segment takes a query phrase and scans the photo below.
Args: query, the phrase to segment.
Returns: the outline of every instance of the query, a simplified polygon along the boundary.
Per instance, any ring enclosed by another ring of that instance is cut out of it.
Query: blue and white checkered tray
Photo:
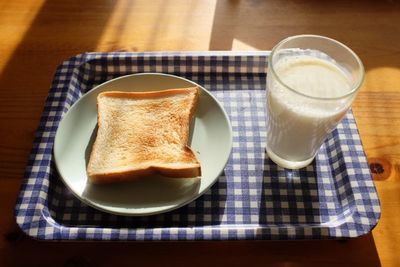
[[[312,165],[297,171],[285,170],[274,164],[265,154],[265,92],[268,52],[233,53],[228,52],[174,53],[88,53],[76,56],[62,63],[57,70],[47,98],[16,206],[16,221],[23,231],[35,238],[49,240],[216,240],[239,239],[326,239],[356,237],[371,231],[380,218],[380,205],[352,112],[348,113],[337,129],[333,131],[321,149]],[[231,156],[223,174],[212,188],[201,197],[180,209],[159,215],[140,217],[125,217],[104,213],[87,206],[72,195],[62,182],[54,166],[52,151],[55,133],[63,114],[86,92],[98,84],[119,76],[143,72],[161,72],[182,76],[203,85],[221,101],[230,117],[233,129],[233,148]]]

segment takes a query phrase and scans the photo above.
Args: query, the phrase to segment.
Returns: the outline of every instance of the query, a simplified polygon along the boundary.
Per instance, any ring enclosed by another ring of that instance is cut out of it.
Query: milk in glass
[[[296,168],[311,162],[327,135],[343,117],[352,101],[346,96],[352,89],[351,75],[338,66],[334,61],[306,55],[292,56],[284,57],[274,63],[274,73],[269,72],[268,82],[267,105],[267,150],[269,157],[279,165],[289,168]]]

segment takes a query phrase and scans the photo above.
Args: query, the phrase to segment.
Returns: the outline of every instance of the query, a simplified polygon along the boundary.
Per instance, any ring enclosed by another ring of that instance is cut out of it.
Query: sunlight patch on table
[[[232,50],[239,51],[248,51],[259,50],[259,49],[235,38],[234,38],[232,42]]]
[[[7,36],[7,39],[2,39],[2,44],[0,48],[1,57],[0,58],[0,73],[2,72],[17,48],[23,39],[27,31],[30,29],[31,25],[45,2],[44,0],[38,0],[36,1],[3,1],[2,5],[2,9],[7,10],[20,10],[17,12],[3,13],[0,17],[0,30],[4,36]],[[2,52],[5,50],[7,52]]]
[[[400,89],[400,68],[390,67],[379,67],[370,69],[366,72],[366,76],[362,90],[369,91],[395,92],[398,92]],[[365,66],[366,68],[369,66]]]
[[[158,4],[150,5],[131,1],[119,0],[116,4],[113,12],[97,45],[96,51],[157,51],[180,50],[193,50],[193,46],[200,50],[208,50],[216,5],[216,0],[202,1],[180,1],[178,5],[176,1],[168,0],[164,0],[156,1]]]

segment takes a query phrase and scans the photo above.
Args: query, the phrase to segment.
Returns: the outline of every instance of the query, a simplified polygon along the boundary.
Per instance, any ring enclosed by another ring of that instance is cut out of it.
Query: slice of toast
[[[112,91],[100,93],[97,98],[98,118],[98,129],[96,139],[93,146],[87,169],[89,181],[93,183],[110,183],[126,181],[156,174],[178,178],[201,176],[200,163],[188,145],[190,122],[193,116],[199,97],[198,87],[189,88],[171,89],[159,91],[141,92],[122,92]]]

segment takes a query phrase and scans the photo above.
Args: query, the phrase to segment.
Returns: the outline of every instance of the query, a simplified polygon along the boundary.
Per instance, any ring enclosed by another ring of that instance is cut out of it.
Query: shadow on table
[[[21,39],[0,75],[0,84],[8,83],[13,85],[14,88],[24,88],[19,90],[0,90],[4,93],[24,93],[28,96],[34,93],[40,92],[43,96],[47,94],[47,90],[43,90],[48,87],[55,69],[57,65],[61,63],[60,59],[64,60],[74,55],[89,51],[94,51],[112,14],[116,4],[114,1],[99,3],[93,0],[85,1],[73,0],[62,3],[55,3],[51,1],[44,1],[37,11],[29,27]],[[42,84],[38,84],[38,77],[47,77],[47,81],[41,79]],[[48,23],[57,24],[58,28],[55,27],[49,28]],[[80,23],[83,27],[76,27]],[[22,79],[15,78],[19,76],[24,78]],[[46,29],[52,29],[53,31],[46,31]]]
[[[21,151],[19,157],[3,164],[4,169],[24,170],[32,141],[35,137],[35,133],[52,78],[56,68],[62,61],[76,54],[94,50],[102,35],[104,28],[108,22],[116,3],[112,1],[100,2],[91,0],[86,1],[72,0],[63,2],[45,1],[33,1],[29,3],[16,2],[4,4],[16,5],[15,9],[21,6],[21,10],[15,10],[17,18],[7,23],[12,25],[3,24],[7,28],[14,29],[16,36],[9,40],[19,40],[19,42],[6,41],[7,44],[11,44],[16,47],[7,47],[6,51],[10,53],[4,60],[4,66],[0,73],[0,96],[2,100],[0,111],[3,115],[0,121],[3,126],[0,131],[4,135],[0,144],[6,147],[10,146],[10,140],[16,140],[9,151]],[[30,24],[24,25],[27,20],[31,20]],[[77,23],[83,26],[77,28]],[[7,17],[13,16],[8,13]],[[26,14],[26,18],[22,17]]]
[[[10,245],[3,248],[2,255],[4,266],[52,266],[56,265],[61,266],[105,266],[111,262],[116,265],[127,266],[133,262],[137,265],[152,266],[181,266],[190,262],[190,266],[204,266],[204,262],[209,262],[213,266],[267,266],[295,266],[381,266],[381,265],[372,233],[361,237],[344,241],[327,240],[321,241],[245,241],[163,242],[41,242],[24,237]],[[47,257],[36,257],[45,251]]]

